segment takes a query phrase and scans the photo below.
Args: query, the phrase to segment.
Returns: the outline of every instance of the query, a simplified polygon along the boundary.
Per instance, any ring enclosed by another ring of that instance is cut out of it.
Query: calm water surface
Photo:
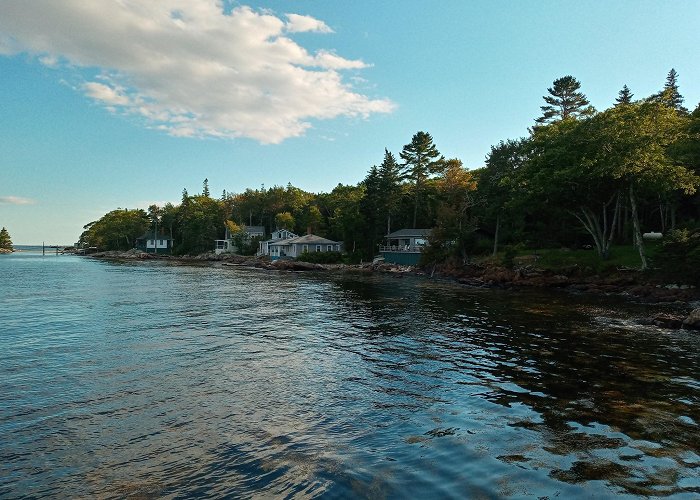
[[[636,326],[630,319],[656,310],[609,298],[474,290],[412,278],[320,276],[146,262],[110,263],[75,257],[26,253],[0,257],[0,497],[292,497],[449,498],[667,496],[696,499],[700,493],[700,339],[697,334]]]

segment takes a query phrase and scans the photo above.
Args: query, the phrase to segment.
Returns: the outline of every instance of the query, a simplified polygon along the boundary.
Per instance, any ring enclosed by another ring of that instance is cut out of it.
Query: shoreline
[[[576,266],[556,272],[529,266],[508,269],[503,267],[472,264],[459,269],[438,267],[428,270],[418,267],[381,263],[345,264],[317,264],[292,260],[279,260],[271,261],[265,257],[207,253],[196,255],[175,256],[166,254],[153,254],[130,250],[125,252],[117,251],[98,252],[84,256],[90,258],[112,260],[156,260],[186,263],[206,263],[214,265],[260,269],[270,271],[344,273],[363,275],[379,273],[401,277],[406,274],[449,282],[469,288],[492,289],[510,289],[516,291],[525,291],[529,289],[555,289],[572,294],[583,293],[587,294],[620,296],[637,303],[673,306],[680,314],[661,314],[648,319],[651,324],[670,329],[700,329],[700,288],[690,285],[666,284],[654,281],[635,270],[619,270],[608,275],[583,275]]]

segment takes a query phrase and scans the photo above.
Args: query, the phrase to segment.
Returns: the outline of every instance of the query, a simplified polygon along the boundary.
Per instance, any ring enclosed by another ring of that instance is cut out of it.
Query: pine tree
[[[400,155],[404,162],[402,170],[403,177],[411,181],[414,188],[414,203],[413,228],[416,227],[419,202],[423,189],[423,185],[430,175],[440,172],[444,167],[444,159],[440,154],[433,142],[431,135],[425,132],[419,131],[413,137],[411,143],[405,145]]]
[[[13,251],[13,244],[11,240],[10,236],[6,228],[2,227],[0,231],[0,250]]]
[[[631,104],[633,95],[627,85],[625,84],[621,90],[619,91],[618,96],[615,101],[616,101],[616,105],[627,104]]]
[[[203,196],[208,198],[210,197],[210,193],[208,183],[208,178],[205,178],[203,182],[203,190],[202,194]]]
[[[550,95],[542,97],[548,105],[540,107],[544,115],[535,121],[539,124],[546,124],[561,120],[570,117],[575,117],[581,115],[589,115],[594,112],[594,108],[590,106],[587,97],[583,93],[579,91],[581,84],[572,76],[568,75],[554,81],[553,86],[547,89]]]

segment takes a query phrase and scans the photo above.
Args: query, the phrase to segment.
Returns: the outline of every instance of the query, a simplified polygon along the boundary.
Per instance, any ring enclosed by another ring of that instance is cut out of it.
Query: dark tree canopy
[[[616,105],[626,104],[630,104],[632,101],[633,94],[626,84],[625,84],[621,90],[619,91],[618,96],[615,101],[616,101]]]
[[[579,91],[581,84],[573,76],[567,75],[554,81],[552,87],[548,88],[549,95],[543,97],[547,105],[541,107],[543,115],[535,121],[539,124],[545,124],[576,116],[591,114],[593,111],[585,94]]]

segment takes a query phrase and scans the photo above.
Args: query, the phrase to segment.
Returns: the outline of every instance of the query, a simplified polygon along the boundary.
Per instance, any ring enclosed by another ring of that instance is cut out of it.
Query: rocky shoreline
[[[92,253],[89,258],[127,260],[164,260],[178,262],[203,263],[268,270],[302,272],[307,271],[366,274],[379,273],[389,273],[399,276],[406,274],[425,276],[452,281],[468,287],[481,288],[522,289],[559,289],[573,293],[603,294],[624,296],[633,301],[652,304],[671,304],[677,306],[678,314],[661,314],[643,320],[647,324],[652,324],[665,328],[700,329],[700,289],[691,285],[666,284],[651,281],[637,271],[624,269],[609,275],[584,275],[576,266],[556,272],[539,269],[533,266],[525,266],[514,269],[474,264],[458,268],[437,268],[427,269],[383,263],[345,264],[317,264],[291,260],[270,261],[269,258],[228,254],[217,255],[212,252],[196,255],[173,256],[169,255],[146,253],[134,249],[125,252],[113,251]]]

